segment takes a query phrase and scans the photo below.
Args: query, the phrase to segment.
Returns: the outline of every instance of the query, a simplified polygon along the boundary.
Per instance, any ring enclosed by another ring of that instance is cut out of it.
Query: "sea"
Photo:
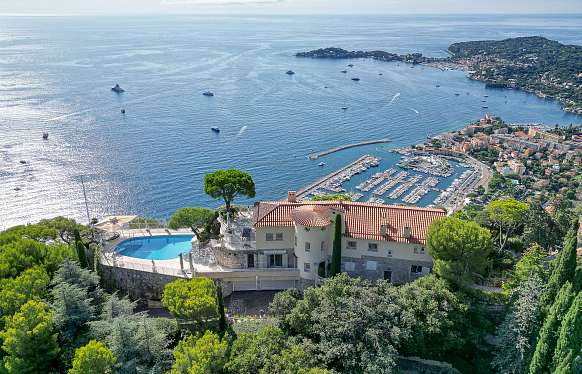
[[[0,229],[62,214],[86,222],[88,216],[97,218],[112,214],[134,214],[166,220],[178,207],[193,206],[217,207],[221,204],[203,193],[203,175],[219,169],[236,168],[251,173],[256,184],[256,200],[283,199],[288,190],[296,190],[367,153],[396,162],[391,149],[421,142],[431,135],[457,129],[492,112],[508,122],[569,125],[582,122],[582,117],[562,112],[558,103],[514,90],[487,89],[483,83],[467,79],[465,72],[366,60],[320,60],[295,58],[294,53],[331,46],[354,50],[383,50],[397,53],[420,52],[429,56],[446,56],[448,44],[463,41],[540,35],[569,44],[582,44],[582,17],[578,15],[535,16],[496,15],[462,16],[183,16],[99,17],[79,16],[57,17],[0,16]],[[340,145],[388,137],[392,143],[348,149],[311,162],[306,155]],[[116,83],[126,90],[121,95],[110,91]],[[250,204],[255,199],[240,199],[239,203]],[[49,140],[42,140],[43,131],[49,133]],[[201,95],[209,89],[215,97]],[[220,133],[211,132],[211,127],[220,127]]]

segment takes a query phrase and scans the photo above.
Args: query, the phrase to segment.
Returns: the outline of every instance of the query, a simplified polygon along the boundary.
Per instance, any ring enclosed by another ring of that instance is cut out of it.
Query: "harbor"
[[[372,140],[349,144],[336,147],[320,152],[311,154],[307,157],[311,160],[316,160],[322,157],[333,153],[352,148],[376,144],[381,144],[390,142],[390,139],[375,139],[377,140]]]
[[[449,212],[455,211],[464,205],[467,194],[473,191],[487,179],[487,170],[470,158],[455,154],[443,154],[431,152],[422,152],[409,148],[403,148],[385,152],[381,157],[368,154],[298,191],[298,198],[308,200],[320,195],[339,194],[349,195],[352,201],[365,201],[378,204],[408,205],[445,208]],[[382,171],[372,171],[378,168]]]

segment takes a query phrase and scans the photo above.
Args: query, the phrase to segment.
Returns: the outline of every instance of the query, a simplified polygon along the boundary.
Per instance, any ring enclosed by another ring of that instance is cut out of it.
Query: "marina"
[[[403,183],[392,192],[388,195],[391,199],[396,199],[403,195],[406,192],[419,181],[423,178],[422,177],[417,175],[415,175],[410,178],[410,179]]]

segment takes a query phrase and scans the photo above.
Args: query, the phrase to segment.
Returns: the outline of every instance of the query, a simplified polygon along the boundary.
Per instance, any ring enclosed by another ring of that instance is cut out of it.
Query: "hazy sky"
[[[582,13],[582,0],[0,0],[0,13],[39,14],[114,14],[140,13],[233,14],[391,14],[414,13],[576,13]]]

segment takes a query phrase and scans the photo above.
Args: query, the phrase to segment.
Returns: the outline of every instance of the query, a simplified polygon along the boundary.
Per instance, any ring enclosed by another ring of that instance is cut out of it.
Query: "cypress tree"
[[[223,301],[222,288],[221,284],[217,281],[216,288],[216,295],[218,304],[219,314],[219,328],[221,332],[222,332],[226,331],[226,327],[227,327],[226,321],[225,310]]]
[[[341,254],[342,224],[341,220],[342,218],[340,214],[336,215],[334,236],[332,256],[331,262],[330,273],[330,277],[340,273],[341,269]]]
[[[553,360],[553,367],[557,372],[566,373],[574,372],[573,366],[575,360],[579,354],[582,347],[582,291],[576,297],[562,322]]]
[[[570,308],[575,295],[571,282],[566,282],[559,292],[556,300],[550,310],[548,316],[544,322],[538,338],[535,351],[529,369],[529,374],[539,374],[548,373],[551,365],[561,324],[564,317]]]
[[[80,265],[83,268],[88,268],[88,261],[83,243],[81,241],[80,235],[78,230],[76,228],[73,232],[74,237],[75,249],[76,249]]]
[[[577,246],[577,221],[576,226],[570,229],[564,241],[564,246],[555,260],[552,272],[546,286],[546,289],[542,297],[541,303],[543,310],[543,316],[547,315],[548,309],[553,303],[560,288],[568,281],[573,282],[577,264],[576,262],[577,256],[576,252]]]

